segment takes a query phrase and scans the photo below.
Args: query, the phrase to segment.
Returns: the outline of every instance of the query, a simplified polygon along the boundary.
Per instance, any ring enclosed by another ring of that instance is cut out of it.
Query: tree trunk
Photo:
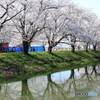
[[[86,45],[86,50],[88,53],[88,45]]]
[[[52,47],[48,47],[48,53],[51,54],[52,54]]]
[[[48,74],[47,77],[49,82],[52,82],[51,75],[52,74]]]
[[[23,41],[23,52],[26,56],[28,54],[28,50],[29,46],[28,41]]]
[[[93,50],[96,51],[96,45],[93,45]]]
[[[71,45],[72,49],[72,52],[75,52],[75,45]]]

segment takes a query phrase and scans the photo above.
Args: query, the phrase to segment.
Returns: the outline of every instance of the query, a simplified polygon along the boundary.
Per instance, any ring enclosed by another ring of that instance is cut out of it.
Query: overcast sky
[[[83,7],[90,8],[92,9],[92,13],[93,12],[98,16],[100,17],[100,0],[71,0],[75,3],[78,4]]]

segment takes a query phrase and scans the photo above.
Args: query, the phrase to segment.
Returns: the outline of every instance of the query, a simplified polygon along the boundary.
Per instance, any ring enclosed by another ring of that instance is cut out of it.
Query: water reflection
[[[98,92],[100,95],[100,85],[99,87],[100,81],[100,65],[96,65],[98,66],[88,66],[84,68],[74,69],[67,71],[60,72],[52,74],[50,74],[46,76],[35,77],[28,79],[22,81],[5,84],[0,85],[0,100],[81,100],[79,99],[88,100],[99,100],[100,96],[76,96],[72,97],[70,96],[70,92]]]
[[[29,89],[28,85],[27,81],[28,83],[27,79],[25,80],[23,80],[22,83],[22,87],[20,100],[34,100],[34,99],[30,90]]]

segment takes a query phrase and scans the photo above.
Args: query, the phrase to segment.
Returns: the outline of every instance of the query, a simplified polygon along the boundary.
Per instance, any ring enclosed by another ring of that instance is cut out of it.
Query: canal
[[[100,96],[100,65],[96,65],[94,66],[87,66],[83,68],[74,69],[70,70],[64,71],[59,72],[46,75],[47,76],[32,77],[28,79],[22,80],[24,81],[19,81],[5,84],[1,84],[0,87],[0,100],[99,100]]]

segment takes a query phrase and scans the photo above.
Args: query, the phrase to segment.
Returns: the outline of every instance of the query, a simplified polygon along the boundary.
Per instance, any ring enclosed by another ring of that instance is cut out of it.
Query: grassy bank
[[[63,70],[67,70],[75,68],[84,66],[84,67],[90,64],[94,64],[96,61],[96,63],[99,62],[100,52],[100,50],[94,51],[90,50],[87,52],[83,50],[79,50],[74,53],[70,51],[54,51],[52,55],[47,53],[48,52],[32,52],[28,54],[30,55],[25,55],[22,53],[14,53],[16,52],[10,53],[1,53],[0,56],[0,74],[1,72],[0,76],[1,78],[4,77],[10,76],[11,77],[15,76],[14,77],[18,76],[23,75],[23,74],[28,76],[29,75],[34,74],[34,75],[47,73],[51,73],[57,71]]]

